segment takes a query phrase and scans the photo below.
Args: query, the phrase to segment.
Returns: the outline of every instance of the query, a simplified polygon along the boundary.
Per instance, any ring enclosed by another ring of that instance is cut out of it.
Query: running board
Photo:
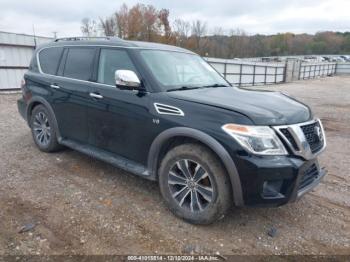
[[[125,158],[109,152],[99,149],[95,147],[67,139],[59,139],[59,143],[70,148],[92,157],[108,163],[114,166],[139,176],[152,180],[154,180],[153,176],[150,175],[146,167],[135,162]]]

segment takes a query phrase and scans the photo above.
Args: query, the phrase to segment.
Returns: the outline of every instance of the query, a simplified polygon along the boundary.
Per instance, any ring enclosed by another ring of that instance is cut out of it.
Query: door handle
[[[97,99],[101,99],[104,97],[102,95],[95,93],[89,93],[90,97],[92,97]]]
[[[55,89],[59,89],[61,87],[56,84],[51,84],[50,87]]]

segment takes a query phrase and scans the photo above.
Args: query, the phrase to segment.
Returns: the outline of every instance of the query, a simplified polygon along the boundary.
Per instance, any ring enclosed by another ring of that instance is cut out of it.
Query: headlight
[[[254,154],[263,155],[284,155],[288,154],[284,146],[274,131],[270,127],[266,126],[250,126],[231,124],[227,124],[221,127],[225,132],[234,138],[242,146],[250,152]]]

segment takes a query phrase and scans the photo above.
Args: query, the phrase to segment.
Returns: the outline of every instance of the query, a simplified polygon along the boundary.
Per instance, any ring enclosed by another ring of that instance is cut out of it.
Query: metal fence
[[[285,81],[286,63],[258,63],[241,61],[229,60],[213,58],[204,58],[220,73],[232,84],[240,86],[245,86],[264,85],[280,83]]]
[[[339,75],[346,74],[350,74],[350,63],[337,63],[336,70],[336,72],[337,76],[339,73]]]
[[[350,63],[339,63],[318,62],[316,63],[304,62],[296,57],[285,57],[284,62],[256,62],[262,58],[249,58],[251,61],[239,59],[204,58],[232,84],[240,86],[249,86],[275,84],[279,83],[288,82],[300,79],[309,79],[337,74],[350,74]],[[21,80],[29,65],[30,59],[34,50],[35,46],[52,40],[51,38],[43,37],[35,37],[31,35],[9,33],[0,31],[0,90],[10,90],[19,89]]]
[[[10,90],[19,89],[21,80],[29,65],[30,60],[32,56],[35,46],[53,40],[45,37],[34,37],[30,35],[9,33],[0,31],[0,90]]]
[[[320,77],[332,76],[336,74],[350,74],[350,63],[328,62],[320,62],[316,63],[308,62],[302,62],[299,60],[288,60],[284,63],[258,62],[235,60],[236,59],[230,60],[214,58],[204,58],[232,84],[240,86],[246,86],[263,85],[280,83],[293,81],[296,80],[303,80],[312,79]]]
[[[299,80],[304,79],[302,80],[309,79],[313,79],[319,77],[331,76],[335,75],[336,71],[337,63],[333,63],[321,62],[319,63],[303,63],[300,65],[299,72]]]

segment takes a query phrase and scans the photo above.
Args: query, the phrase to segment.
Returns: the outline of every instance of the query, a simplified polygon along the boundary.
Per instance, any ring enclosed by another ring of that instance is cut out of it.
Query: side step
[[[92,157],[108,163],[114,166],[122,169],[126,171],[143,177],[152,180],[154,180],[153,176],[150,175],[146,167],[135,162],[127,159],[123,157],[117,155],[97,148],[92,146],[83,144],[78,142],[67,139],[60,139],[59,142],[61,144],[68,147]]]

